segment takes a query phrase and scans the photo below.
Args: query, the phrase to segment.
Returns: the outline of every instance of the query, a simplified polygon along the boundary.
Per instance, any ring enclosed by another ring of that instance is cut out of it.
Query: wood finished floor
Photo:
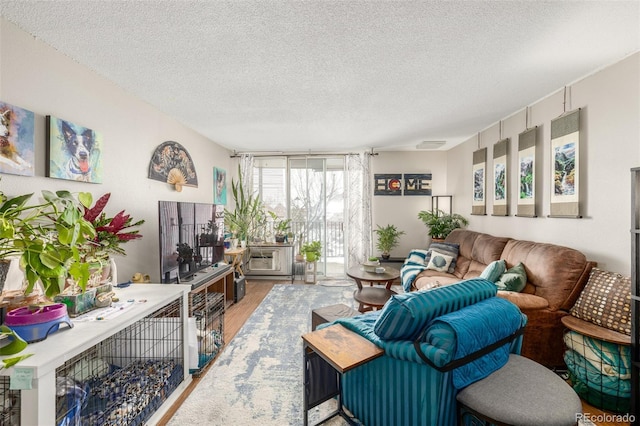
[[[228,344],[233,338],[244,324],[251,314],[258,306],[276,283],[268,281],[246,281],[246,296],[239,302],[230,306],[225,312],[224,323],[224,341]],[[192,381],[185,391],[162,418],[157,425],[161,426],[166,425],[179,407],[198,384],[201,379],[205,375],[207,370],[215,363],[215,358],[201,374],[199,377],[194,377]],[[589,405],[583,401],[583,411],[593,416],[602,416],[608,413]],[[596,426],[629,426],[629,423],[597,422]]]

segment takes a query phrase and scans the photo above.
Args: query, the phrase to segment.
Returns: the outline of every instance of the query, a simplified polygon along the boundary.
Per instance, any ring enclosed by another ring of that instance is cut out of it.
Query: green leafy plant
[[[257,225],[265,215],[263,209],[263,204],[260,198],[255,194],[245,192],[243,184],[243,178],[240,167],[238,167],[239,181],[232,180],[231,184],[232,196],[235,202],[235,209],[232,211],[225,209],[225,224],[231,232],[232,232],[242,241],[249,241],[256,234],[258,226]]]
[[[433,211],[419,211],[418,216],[428,228],[428,233],[432,238],[439,239],[445,239],[454,229],[463,228],[468,225],[468,220],[459,214],[447,214],[441,210],[437,209]]]
[[[273,222],[273,229],[275,232],[276,242],[283,242],[290,228],[291,219],[286,219],[278,217],[276,213],[272,211],[268,211],[269,215],[270,215]]]
[[[377,249],[381,251],[382,258],[388,258],[392,249],[398,246],[400,236],[404,235],[406,232],[398,230],[395,225],[388,224],[384,228],[377,224],[377,229],[373,230],[377,235],[378,240],[376,245]]]
[[[79,248],[90,238],[95,237],[95,227],[83,217],[84,208],[91,203],[91,194],[82,192],[76,197],[67,191],[41,191],[44,201],[31,205],[26,204],[34,194],[27,194],[8,199],[0,190],[0,260],[19,256],[20,266],[24,273],[26,280],[25,294],[31,293],[36,283],[40,281],[46,296],[52,297],[64,290],[66,278],[70,275],[84,290],[89,276],[89,266],[82,261]]]
[[[312,262],[317,260],[321,257],[322,253],[322,246],[320,241],[311,241],[313,242],[306,243],[301,246],[301,252],[305,257],[306,261]]]

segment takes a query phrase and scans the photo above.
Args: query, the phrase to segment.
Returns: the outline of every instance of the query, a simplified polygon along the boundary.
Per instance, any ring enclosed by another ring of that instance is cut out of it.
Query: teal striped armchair
[[[463,387],[485,377],[506,363],[509,353],[519,353],[522,340],[521,334],[527,319],[513,303],[497,297],[495,284],[482,279],[473,279],[425,292],[415,292],[396,295],[380,311],[335,321],[385,349],[383,356],[347,372],[342,377],[343,401],[346,408],[366,426],[413,425],[456,425],[456,393]]]

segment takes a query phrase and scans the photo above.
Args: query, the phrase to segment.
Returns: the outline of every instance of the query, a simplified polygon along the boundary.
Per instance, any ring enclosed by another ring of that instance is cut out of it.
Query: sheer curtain
[[[347,200],[346,225],[347,234],[346,239],[347,253],[347,268],[360,264],[368,257],[371,244],[371,225],[372,221],[371,212],[370,167],[370,156],[368,152],[346,155],[347,187],[346,193]]]
[[[254,156],[250,154],[241,154],[239,162],[240,169],[243,179],[243,189],[246,194],[253,194],[253,176],[254,160]]]

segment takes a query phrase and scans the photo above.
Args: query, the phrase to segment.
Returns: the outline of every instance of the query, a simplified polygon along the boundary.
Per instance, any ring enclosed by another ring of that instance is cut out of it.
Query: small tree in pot
[[[377,249],[381,251],[381,257],[384,259],[389,259],[391,250],[396,247],[399,243],[399,237],[405,234],[405,232],[398,230],[395,225],[388,224],[387,226],[383,227],[377,224],[377,229],[373,231],[377,234],[378,240],[376,245]]]

